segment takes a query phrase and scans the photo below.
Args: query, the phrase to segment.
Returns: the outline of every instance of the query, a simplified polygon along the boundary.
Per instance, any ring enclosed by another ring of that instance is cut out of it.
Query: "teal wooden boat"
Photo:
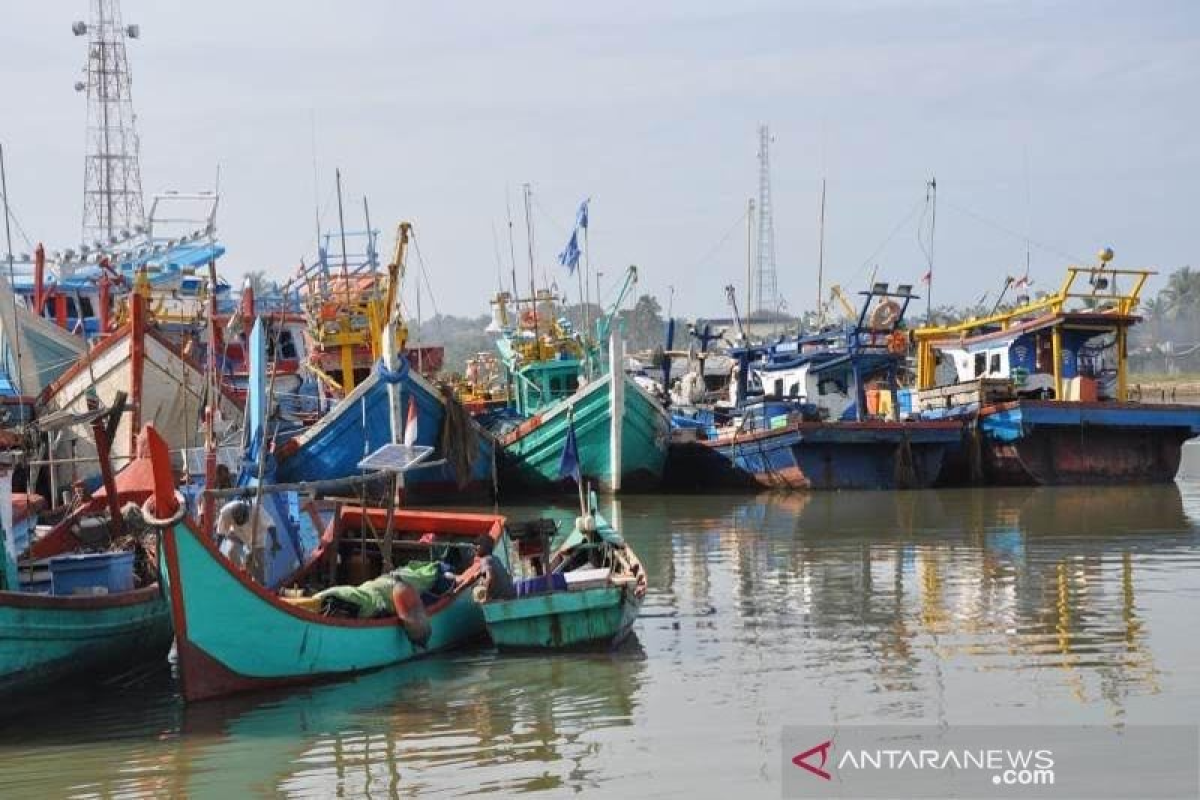
[[[459,645],[485,631],[482,614],[471,593],[480,571],[469,546],[482,534],[498,540],[504,533],[504,517],[494,515],[395,510],[389,525],[388,509],[345,506],[338,511],[306,565],[283,585],[302,589],[303,593],[286,589],[274,593],[253,582],[184,519],[164,531],[164,552],[184,697],[191,702],[274,686],[304,683],[372,670]],[[448,560],[459,578],[443,595],[421,595],[431,634],[422,645],[409,638],[396,616],[362,619],[325,615],[312,596],[316,590],[334,585],[353,585],[382,572],[381,542],[388,539],[386,531],[391,531],[393,563],[404,564],[411,559]]]
[[[11,533],[6,533],[0,552],[2,589],[0,593],[0,697],[29,697],[29,691],[67,682],[88,683],[143,665],[164,661],[173,640],[169,604],[153,574],[142,574],[145,585],[105,594],[49,594],[50,588],[22,583],[21,576],[31,571],[16,560],[17,546]],[[55,526],[54,530],[30,547],[32,557],[39,560],[72,553],[85,544],[97,545],[77,538],[84,529],[108,540],[108,514],[128,503],[140,504],[150,495],[149,474],[132,466],[118,474],[108,489],[102,488],[89,502]]]
[[[619,306],[636,279],[636,268],[631,267],[611,309],[597,321],[595,339],[578,330],[562,315],[551,292],[541,291],[531,298],[515,298],[505,291],[493,298],[494,318],[489,330],[498,332],[497,347],[504,370],[508,404],[500,410],[481,410],[477,418],[498,438],[501,490],[537,492],[564,488],[557,471],[572,414],[578,439],[582,478],[605,491],[652,490],[660,484],[665,466],[671,421],[661,402],[625,373],[622,339],[612,331]],[[469,384],[460,394],[471,408],[482,387]]]
[[[545,554],[552,551],[540,528],[512,534],[520,553],[532,562],[550,563],[550,572],[517,582],[518,595],[515,599],[491,600],[482,605],[490,639],[500,649],[564,649],[617,646],[628,636],[637,617],[647,586],[646,574],[636,555],[616,530],[596,513],[578,519],[575,527],[553,551],[547,562]]]
[[[132,591],[101,596],[57,596],[14,591],[0,591],[0,697],[9,697],[64,681],[87,681],[118,673],[136,666],[163,660],[170,648],[172,633],[168,604],[157,584]]]
[[[649,490],[661,483],[669,439],[670,420],[662,405],[629,377],[621,374],[623,400],[620,404],[620,467],[614,468],[612,374],[600,377],[568,396],[535,413],[499,438],[505,453],[500,466],[502,486],[507,489],[515,486],[529,491],[542,491],[560,487],[559,462],[573,415],[578,444],[581,472],[585,480],[604,490]]]

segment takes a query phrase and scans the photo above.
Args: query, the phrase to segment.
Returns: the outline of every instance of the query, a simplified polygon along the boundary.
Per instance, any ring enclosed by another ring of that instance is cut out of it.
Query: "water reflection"
[[[831,493],[807,495],[765,495],[707,516],[703,505],[693,508],[694,516],[675,520],[672,550],[681,577],[659,588],[673,606],[701,610],[724,604],[733,618],[722,623],[725,644],[746,650],[771,649],[773,660],[786,660],[789,653],[812,672],[874,695],[878,703],[853,700],[856,715],[942,717],[948,669],[1038,674],[1039,689],[1104,706],[1108,715],[1122,716],[1128,696],[1159,693],[1162,681],[1150,642],[1150,626],[1139,591],[1159,592],[1160,566],[1194,567],[1198,538],[1177,486],[1123,488],[974,490],[909,493]],[[1018,703],[1034,702],[1025,689],[1016,693]],[[703,629],[695,628],[692,645],[705,642]]]
[[[608,510],[639,554],[651,580],[634,647],[616,654],[509,657],[482,650],[435,658],[343,683],[183,708],[169,672],[134,686],[68,699],[0,722],[0,791],[6,796],[306,796],[515,794],[641,796],[653,793],[778,795],[777,746],[781,726],[801,722],[1083,723],[1176,722],[1200,718],[1200,643],[1191,628],[1200,588],[1200,482],[1175,487],[977,490],[895,493],[630,498]],[[517,520],[543,509],[505,508]]]

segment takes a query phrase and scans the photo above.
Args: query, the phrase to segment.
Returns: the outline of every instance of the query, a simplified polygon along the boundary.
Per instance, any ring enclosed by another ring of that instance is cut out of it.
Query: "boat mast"
[[[823,291],[824,232],[825,226],[826,191],[826,179],[822,177],[819,225],[819,247],[817,293],[818,329],[823,327],[824,316]]]
[[[4,224],[7,248],[8,279],[12,305],[11,311],[14,323],[12,332],[13,346],[16,359],[16,373],[13,381],[17,389],[18,401],[22,419],[24,418],[24,390],[22,368],[23,364],[20,333],[17,329],[17,309],[14,285],[14,257],[11,233],[11,215],[6,178],[6,170],[3,146],[0,144],[0,192],[3,196]]]
[[[530,297],[534,325],[535,343],[540,354],[540,328],[538,316],[537,299],[535,284],[534,248],[533,225],[531,213],[532,191],[530,182],[523,184],[525,219],[526,226],[528,259],[529,263]]]
[[[932,177],[928,184],[927,191],[927,199],[931,202],[932,208],[928,257],[928,283],[926,293],[927,307],[926,320],[927,324],[931,324],[932,294],[934,259],[934,240],[936,228],[936,209],[937,189],[936,178]]]

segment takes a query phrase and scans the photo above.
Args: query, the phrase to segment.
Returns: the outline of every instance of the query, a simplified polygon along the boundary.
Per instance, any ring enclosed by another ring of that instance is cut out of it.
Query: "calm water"
[[[780,726],[804,722],[1081,723],[1189,722],[1200,718],[1200,639],[1194,632],[1200,597],[1200,481],[1188,479],[1167,487],[1051,490],[975,490],[799,496],[634,498],[622,501],[617,517],[650,573],[651,587],[634,643],[615,654],[514,658],[483,651],[438,658],[307,691],[183,707],[169,670],[93,697],[67,697],[5,721],[0,736],[0,796],[130,797],[171,793],[195,797],[519,794],[611,796],[777,797]],[[509,509],[517,519],[533,509]]]

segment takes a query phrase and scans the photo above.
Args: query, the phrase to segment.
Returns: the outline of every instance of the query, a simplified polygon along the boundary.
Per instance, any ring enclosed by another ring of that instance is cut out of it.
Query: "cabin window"
[[[551,394],[557,394],[561,392],[562,386],[561,379],[558,377],[551,377],[549,380],[549,385]]]
[[[783,379],[775,379],[773,383],[773,390],[772,395],[778,397],[783,396]]]
[[[574,374],[566,376],[565,383],[567,392],[574,393],[578,388],[578,376]]]
[[[800,386],[797,382],[790,385],[789,393],[789,397],[794,398],[798,398],[800,391]]]
[[[84,317],[89,318],[94,316],[94,310],[90,298],[82,297],[79,302]]]
[[[974,377],[981,377],[985,372],[987,365],[987,353],[976,353],[974,359]]]
[[[999,353],[993,353],[990,357],[990,362],[988,371],[990,375],[998,375],[1001,371],[1001,357]]]
[[[291,331],[284,330],[279,333],[279,351],[283,359],[296,359],[298,355],[294,340]]]
[[[70,318],[78,318],[78,313],[76,304],[74,298],[67,298],[66,302],[67,312],[67,316]]]

